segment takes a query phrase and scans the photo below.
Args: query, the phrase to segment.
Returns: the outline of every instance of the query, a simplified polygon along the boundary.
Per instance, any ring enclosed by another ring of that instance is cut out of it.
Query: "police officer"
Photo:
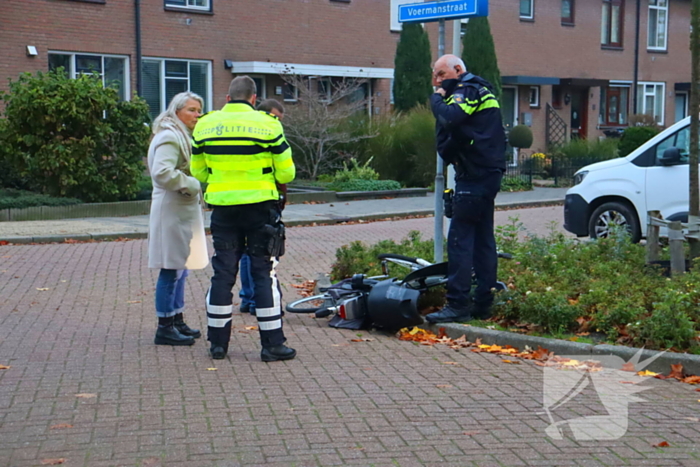
[[[436,136],[438,153],[448,163],[454,164],[456,185],[453,203],[453,215],[448,234],[448,262],[447,305],[440,311],[427,315],[426,319],[431,323],[463,321],[475,318],[483,319],[489,317],[493,299],[492,288],[496,286],[497,276],[497,253],[494,234],[494,203],[505,168],[505,134],[498,102],[493,93],[492,85],[484,79],[467,72],[464,62],[454,55],[444,55],[436,61],[433,71],[434,84],[440,86],[430,99],[432,110],[436,119]],[[477,286],[471,298],[472,269],[476,275]]]
[[[263,361],[287,360],[295,357],[296,351],[284,345],[286,340],[282,329],[281,308],[281,296],[275,271],[276,259],[284,253],[284,227],[280,220],[279,197],[276,183],[290,183],[296,175],[289,145],[286,141],[279,121],[255,110],[256,85],[249,76],[240,76],[232,80],[227,97],[228,102],[221,111],[211,112],[200,118],[193,133],[193,152],[191,162],[191,172],[199,181],[208,183],[205,199],[213,208],[211,219],[211,230],[215,252],[212,262],[214,273],[207,296],[208,338],[211,344],[210,352],[213,359],[224,359],[228,351],[231,331],[232,303],[232,288],[235,284],[239,261],[244,252],[250,256],[258,325],[262,344],[261,357]]]

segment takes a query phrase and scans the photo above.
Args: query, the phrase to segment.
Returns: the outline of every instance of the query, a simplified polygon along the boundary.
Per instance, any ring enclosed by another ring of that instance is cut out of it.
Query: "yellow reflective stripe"
[[[471,105],[467,103],[461,103],[463,104],[458,104],[460,107],[466,114],[471,115],[475,112],[477,108],[475,105]]]
[[[293,161],[294,160],[290,157],[286,159],[281,161],[275,161],[275,166],[277,170],[284,170],[289,168],[293,166],[294,165]]]
[[[479,111],[490,108],[500,108],[498,101],[494,98],[495,99],[490,99],[484,102],[478,107],[477,111]]]
[[[454,98],[451,94],[445,101],[446,104],[449,105],[453,104],[454,102]]]
[[[207,189],[207,193],[214,193],[228,191],[243,191],[266,190],[276,190],[276,186],[274,182],[264,181],[241,181],[215,182],[210,180]]]
[[[206,164],[212,169],[223,171],[237,171],[260,170],[266,168],[272,168],[272,162],[269,158],[258,160],[247,161],[243,160],[237,160],[237,158],[231,157],[226,158],[221,158],[217,160],[209,159]]]

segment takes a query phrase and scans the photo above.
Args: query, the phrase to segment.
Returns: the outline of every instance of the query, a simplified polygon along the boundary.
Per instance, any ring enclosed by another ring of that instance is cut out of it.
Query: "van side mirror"
[[[660,159],[661,166],[669,166],[676,165],[680,164],[681,157],[681,153],[679,148],[675,147],[670,147],[664,151],[663,155]]]

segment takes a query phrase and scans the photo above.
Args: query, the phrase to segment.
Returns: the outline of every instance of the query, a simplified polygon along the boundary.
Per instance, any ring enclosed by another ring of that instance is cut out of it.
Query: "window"
[[[640,114],[645,114],[653,116],[657,124],[664,126],[664,105],[665,83],[647,83],[638,83],[637,104],[637,112]]]
[[[298,90],[296,86],[288,83],[285,83],[282,88],[283,88],[283,100],[286,102],[296,102],[298,99]]]
[[[460,37],[463,38],[466,33],[468,26],[469,18],[462,18],[460,22]]]
[[[656,166],[662,165],[660,161],[665,150],[674,147],[680,149],[681,157],[681,164],[688,164],[689,160],[690,144],[690,127],[689,125],[661,141],[656,147]]]
[[[624,6],[624,0],[603,0],[602,6],[601,29],[601,45],[611,47],[622,47],[622,22]]]
[[[649,0],[648,36],[648,42],[647,46],[649,50],[666,50],[667,46],[668,7],[668,0]]]
[[[530,107],[539,107],[540,105],[540,87],[538,86],[532,86],[530,87],[529,98],[529,103]]]
[[[330,102],[331,98],[331,94],[333,89],[331,79],[329,78],[317,78],[317,91],[319,95],[319,100],[322,102]]]
[[[520,19],[525,19],[530,20],[534,19],[534,0],[520,0]]]
[[[128,100],[130,95],[129,88],[129,78],[128,58],[123,56],[83,54],[78,54],[59,52],[49,52],[48,56],[49,64],[49,70],[54,70],[60,67],[64,68],[69,77],[74,78],[81,74],[95,74],[99,75],[105,87],[111,87],[116,89],[120,100]]]
[[[572,25],[574,24],[574,12],[575,0],[562,0],[561,5],[561,24]]]
[[[417,0],[390,0],[390,31],[399,32],[402,30],[402,23],[398,23],[398,15],[399,5],[414,3],[417,3]]]
[[[150,108],[150,113],[153,118],[166,109],[173,97],[180,92],[191,91],[201,96],[204,100],[205,105],[203,111],[211,111],[211,87],[210,83],[211,77],[210,62],[205,61],[172,60],[145,58],[142,62],[142,94]]]
[[[562,90],[561,86],[553,86],[552,89],[552,107],[559,109],[562,108]]]
[[[209,12],[211,11],[211,6],[212,0],[165,0],[165,8],[178,8],[192,10],[197,10]]]
[[[623,126],[628,124],[629,92],[629,86],[612,86],[601,89],[600,105],[599,120],[599,124],[603,126]]]
[[[256,85],[257,102],[258,103],[267,98],[266,85],[266,81],[264,76],[251,76]]]

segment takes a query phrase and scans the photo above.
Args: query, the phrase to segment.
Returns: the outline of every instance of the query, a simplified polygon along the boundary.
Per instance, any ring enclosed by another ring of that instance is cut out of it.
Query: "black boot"
[[[179,314],[174,315],[174,326],[181,334],[195,338],[200,338],[202,334],[201,334],[200,330],[191,328],[184,322],[184,318],[182,313],[177,313]]]
[[[223,359],[226,357],[227,353],[227,349],[223,346],[222,346],[212,343],[209,351],[212,358],[218,360]]]
[[[271,347],[263,347],[261,353],[261,357],[262,361],[267,362],[282,360],[286,360],[293,359],[296,355],[296,350],[292,349],[282,344],[277,346]]]
[[[181,334],[173,324],[173,317],[168,318],[159,318],[158,328],[155,336],[154,343],[158,345],[188,346],[194,344],[194,338]]]

